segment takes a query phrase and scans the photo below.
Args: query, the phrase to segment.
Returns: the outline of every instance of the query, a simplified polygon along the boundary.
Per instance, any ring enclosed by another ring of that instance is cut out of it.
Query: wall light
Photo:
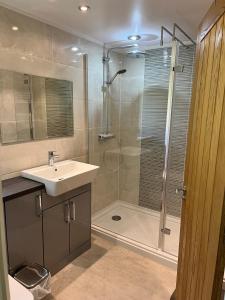
[[[18,31],[20,29],[16,26],[12,26],[12,30],[14,31]]]
[[[85,13],[89,10],[90,10],[90,7],[87,5],[82,5],[77,8],[82,12]]]
[[[75,46],[70,49],[74,52],[76,52],[80,49],[79,48]]]

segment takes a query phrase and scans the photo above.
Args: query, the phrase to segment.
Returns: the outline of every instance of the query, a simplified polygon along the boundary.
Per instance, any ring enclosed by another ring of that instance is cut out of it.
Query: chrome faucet
[[[48,151],[48,165],[50,166],[54,166],[55,158],[57,158],[60,156],[56,154],[55,155],[56,151]]]

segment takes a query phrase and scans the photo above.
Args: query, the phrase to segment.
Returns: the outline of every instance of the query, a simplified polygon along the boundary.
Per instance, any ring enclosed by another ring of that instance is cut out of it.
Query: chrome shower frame
[[[183,66],[178,65],[179,49],[179,44],[186,48],[190,48],[190,44],[195,46],[196,42],[179,26],[174,22],[173,29],[173,33],[169,31],[166,27],[162,26],[161,29],[161,37],[160,46],[164,47],[164,31],[172,37],[172,43],[171,64],[171,68],[169,82],[168,98],[167,109],[166,126],[165,137],[165,155],[164,159],[163,182],[161,202],[160,222],[159,235],[158,248],[164,251],[165,241],[165,234],[170,234],[170,229],[166,228],[167,206],[166,195],[167,197],[167,182],[169,162],[169,151],[171,135],[171,129],[173,106],[174,99],[176,86],[176,72],[183,72],[184,69]],[[178,30],[189,40],[189,45],[183,42],[176,36]]]
[[[171,135],[172,116],[173,108],[173,102],[175,93],[176,75],[176,69],[178,61],[179,51],[179,45],[177,40],[173,40],[172,44],[171,63],[171,68],[169,82],[168,96],[167,109],[166,123],[165,134],[165,149],[164,164],[163,177],[161,203],[160,221],[159,232],[158,248],[164,251],[165,239],[165,234],[170,234],[170,229],[166,228],[167,206],[166,198],[167,194],[167,180],[168,176],[169,158],[169,151]]]
[[[182,45],[187,48],[190,46],[186,44],[179,39],[176,34],[177,30],[178,30],[188,39],[191,44],[196,45],[196,43],[182,28],[175,23],[173,25],[173,33],[169,31],[166,27],[162,26],[161,29],[161,35],[160,46],[163,46],[164,44],[164,31],[169,35],[171,36],[173,41],[177,41]]]
[[[114,50],[127,49],[131,48],[136,47],[135,44],[129,44],[131,45],[117,46],[109,48],[107,48],[104,44],[104,49],[102,61],[103,63],[103,84],[102,88],[103,98],[103,109],[102,128],[103,132],[99,134],[99,141],[105,141],[114,137],[114,134],[112,134],[110,126],[110,111],[109,107],[110,103],[109,102],[109,98],[110,80],[110,70],[109,65],[111,57],[110,56],[112,51]]]

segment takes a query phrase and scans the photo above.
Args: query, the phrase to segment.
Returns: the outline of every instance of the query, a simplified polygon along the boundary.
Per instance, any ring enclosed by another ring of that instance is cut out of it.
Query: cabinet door
[[[91,194],[90,192],[86,192],[82,194],[75,197],[70,200],[70,212],[71,216],[70,229],[70,252],[72,252],[90,240],[91,236]]]
[[[43,223],[44,245],[44,262],[46,267],[53,273],[57,272],[64,264],[65,259],[68,257],[69,253],[69,201],[62,203],[50,208],[43,212]]]
[[[7,238],[8,254],[8,258],[10,273],[14,272],[20,267],[28,264],[37,263],[43,266],[43,251],[42,228],[41,205],[41,193],[31,193],[15,199],[10,200],[5,203],[5,210],[6,228]]]

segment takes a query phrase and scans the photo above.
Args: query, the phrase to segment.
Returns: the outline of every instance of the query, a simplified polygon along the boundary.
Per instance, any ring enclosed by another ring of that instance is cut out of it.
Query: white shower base
[[[176,263],[177,259],[179,242],[180,219],[172,216],[167,216],[166,225],[167,228],[171,229],[171,235],[165,235],[164,252],[158,249],[160,215],[160,213],[152,210],[120,201],[116,201],[111,205],[100,211],[95,214],[92,219],[92,229],[97,232],[108,236],[124,243],[128,243],[129,245],[164,258],[172,262]],[[112,221],[112,215],[117,215],[121,216],[121,221]]]

